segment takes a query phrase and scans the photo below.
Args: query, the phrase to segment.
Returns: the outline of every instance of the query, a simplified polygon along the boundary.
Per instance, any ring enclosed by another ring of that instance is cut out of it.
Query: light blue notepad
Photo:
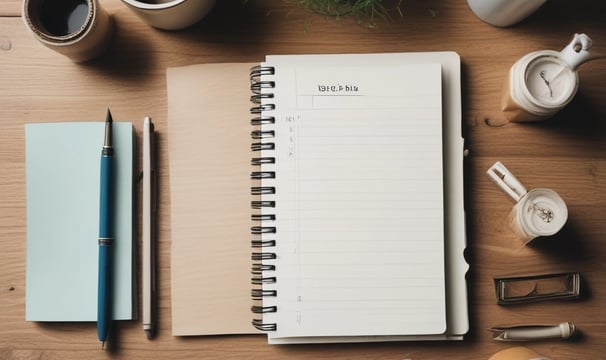
[[[73,122],[69,123],[42,123],[25,125],[26,160],[27,220],[26,321],[96,321],[97,305],[99,196],[100,158],[104,135],[104,122]],[[134,319],[133,238],[133,147],[134,137],[132,123],[114,123],[113,130],[115,185],[115,200],[114,285],[113,317],[117,320]]]

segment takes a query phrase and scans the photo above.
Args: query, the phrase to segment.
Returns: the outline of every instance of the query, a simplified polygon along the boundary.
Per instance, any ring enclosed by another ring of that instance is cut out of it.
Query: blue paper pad
[[[97,321],[97,307],[98,245],[100,156],[104,135],[104,122],[73,122],[69,123],[45,123],[25,125],[26,139],[27,240],[26,297],[26,321]],[[113,128],[115,183],[115,205],[114,284],[113,318],[117,320],[134,319],[133,272],[133,150],[134,136],[132,123],[114,123]]]

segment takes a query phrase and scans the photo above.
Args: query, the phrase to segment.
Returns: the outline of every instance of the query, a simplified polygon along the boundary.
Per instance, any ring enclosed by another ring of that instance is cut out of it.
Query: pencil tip
[[[106,122],[112,122],[113,120],[110,109],[109,110],[109,106],[107,109],[106,118]]]
[[[102,341],[102,345],[101,349],[104,350],[105,341]]]

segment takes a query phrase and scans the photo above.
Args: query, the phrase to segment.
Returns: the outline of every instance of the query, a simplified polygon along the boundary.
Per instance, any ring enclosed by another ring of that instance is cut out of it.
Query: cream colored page
[[[440,334],[446,331],[444,255],[444,230],[441,85],[441,69],[439,64],[405,66],[316,68],[278,66],[274,77],[276,110],[267,114],[276,116],[276,151],[263,154],[276,156],[276,165],[264,165],[264,171],[276,171],[276,180],[266,180],[263,185],[276,186],[276,195],[265,196],[266,200],[276,200],[276,221],[265,225],[277,227],[276,233],[278,260],[265,262],[276,266],[277,283],[263,288],[277,290],[277,312],[265,314],[264,322],[277,324],[277,331],[269,333],[269,337]],[[272,305],[272,299],[266,299],[266,305]]]
[[[249,69],[254,64],[209,64],[167,69],[168,102],[168,134],[171,200],[170,208],[172,249],[171,254],[172,321],[173,335],[193,335],[251,333],[256,331],[251,325],[250,272],[250,143],[250,109]]]

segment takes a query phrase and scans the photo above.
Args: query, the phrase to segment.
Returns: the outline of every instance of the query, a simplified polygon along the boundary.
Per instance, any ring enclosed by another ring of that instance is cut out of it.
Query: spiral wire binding
[[[262,187],[251,187],[251,195],[260,195],[275,194],[275,188],[273,187],[266,187],[260,186]]]
[[[275,144],[273,143],[252,143],[251,146],[251,151],[257,151],[270,150],[274,150],[275,148]]]
[[[251,274],[251,282],[254,286],[251,292],[251,298],[255,301],[263,303],[264,299],[277,296],[277,290],[270,289],[265,287],[276,283],[277,278],[271,274],[276,271],[276,266],[270,262],[277,258],[276,253],[271,249],[276,247],[276,239],[266,239],[275,235],[278,229],[270,224],[277,219],[275,214],[268,214],[276,205],[275,201],[265,199],[264,196],[277,194],[275,187],[262,184],[259,186],[251,186],[251,195],[259,196],[260,200],[251,200],[251,208],[261,213],[251,214],[251,221],[257,223],[249,229],[254,238],[251,242],[252,251],[251,256],[252,263]],[[250,109],[251,114],[255,115],[251,120],[251,125],[256,128],[251,132],[251,138],[258,141],[251,142],[251,151],[261,155],[252,157],[251,164],[255,170],[251,172],[250,179],[261,181],[275,179],[276,175],[275,171],[268,171],[264,166],[272,166],[276,161],[275,156],[268,156],[267,152],[275,150],[275,144],[272,139],[276,136],[274,130],[265,128],[275,124],[275,118],[271,113],[275,108],[275,104],[267,103],[274,98],[274,94],[269,89],[275,89],[275,82],[264,79],[263,77],[275,75],[275,68],[261,65],[251,68],[250,72],[251,92],[250,102],[255,105]],[[261,316],[253,318],[252,325],[257,329],[265,332],[277,330],[277,323],[264,323],[263,314],[278,312],[276,305],[259,305],[255,304],[251,308],[252,313]]]

